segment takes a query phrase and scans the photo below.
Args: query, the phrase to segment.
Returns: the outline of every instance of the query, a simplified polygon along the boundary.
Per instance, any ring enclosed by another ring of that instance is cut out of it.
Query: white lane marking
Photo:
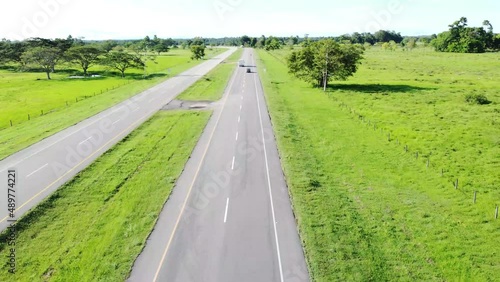
[[[231,169],[234,170],[235,158],[235,157],[234,155],[232,161],[232,165]]]
[[[240,111],[242,109],[242,105],[240,105]]]
[[[239,136],[239,132],[237,132],[236,135],[236,139],[235,140],[237,141]]]
[[[241,117],[239,115],[238,119],[238,123],[240,123]]]
[[[137,112],[140,108],[138,107],[131,112]]]
[[[48,166],[48,163],[44,165],[38,169],[34,171],[25,177],[28,178],[32,176],[32,175],[38,172],[44,168]]]
[[[243,96],[241,96],[241,100],[243,100]]]
[[[260,104],[260,100],[258,96],[258,92],[257,81],[254,75],[255,93],[257,99],[257,103],[260,123],[261,129],[262,139],[264,151],[266,169],[268,184],[268,188],[271,206],[272,215],[274,228],[275,238],[278,260],[280,275],[281,282],[285,282],[284,281],[281,258],[280,251],[278,235],[277,233],[276,220],[272,194],[270,177],[267,152],[264,136],[263,124]]]
[[[225,224],[227,220],[228,208],[229,202],[229,198],[227,198],[225,212],[224,218],[224,222]]]
[[[148,101],[150,103],[156,100],[158,98],[153,98]]]
[[[163,265],[173,239],[179,225],[180,220],[183,215],[186,208],[187,203],[190,198],[191,194],[194,184],[198,177],[200,171],[203,164],[210,145],[212,143],[215,132],[220,122],[221,117],[227,102],[230,92],[229,92],[232,88],[238,74],[235,72],[232,77],[228,88],[228,93],[223,99],[222,106],[216,121],[209,138],[204,152],[194,176],[185,198],[176,222],[171,233],[169,237],[170,237],[165,248],[154,277],[152,282],[156,282]],[[235,51],[233,50],[231,54]]]
[[[92,140],[92,136],[88,138],[79,143],[78,145],[81,145],[86,142],[90,140],[91,138]]]
[[[121,120],[119,119],[117,120],[111,124],[113,125],[119,122]]]

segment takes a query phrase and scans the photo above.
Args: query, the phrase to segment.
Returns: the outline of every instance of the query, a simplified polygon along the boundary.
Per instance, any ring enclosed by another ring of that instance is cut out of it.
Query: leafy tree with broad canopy
[[[125,71],[130,68],[144,68],[145,64],[143,60],[135,55],[124,52],[111,52],[106,55],[103,61],[104,64],[111,68],[118,70],[123,78],[125,75]]]
[[[51,80],[50,73],[54,71],[56,65],[62,57],[60,50],[58,48],[50,47],[34,47],[23,53],[22,58],[26,65],[33,64],[39,66],[47,75],[47,79]]]
[[[299,50],[292,52],[288,59],[288,64],[289,72],[298,78],[311,83],[319,87],[328,85],[330,78],[337,80],[345,80],[356,72],[363,57],[364,47],[358,44],[340,44],[331,39],[326,39],[311,43]]]
[[[87,71],[89,67],[99,62],[100,58],[98,57],[103,54],[105,51],[97,47],[89,45],[85,45],[81,46],[74,46],[70,48],[66,51],[65,56],[67,61],[72,62],[79,65],[82,69],[85,77],[87,75]]]

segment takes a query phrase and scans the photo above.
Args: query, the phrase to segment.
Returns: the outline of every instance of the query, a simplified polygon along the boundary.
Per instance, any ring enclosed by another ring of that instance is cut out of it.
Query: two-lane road
[[[149,118],[163,106],[169,102],[200,78],[236,51],[236,47],[231,49],[181,74],[155,86],[148,90],[94,116],[64,130],[0,161],[0,187],[3,191],[0,197],[0,231],[5,229],[9,225],[7,221],[7,170],[11,168],[17,168],[17,203],[16,216],[20,217],[67,181],[71,179],[80,171]]]
[[[243,57],[254,72],[247,74],[246,68],[238,68],[232,78],[222,101],[212,117],[163,211],[143,251],[136,261],[129,281],[215,281],[219,282],[248,281],[308,281],[309,278],[283,174],[271,124],[258,74],[256,72],[253,50],[246,49]]]

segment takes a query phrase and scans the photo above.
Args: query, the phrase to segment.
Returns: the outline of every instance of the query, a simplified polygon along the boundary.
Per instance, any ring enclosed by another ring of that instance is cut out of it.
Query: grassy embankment
[[[124,79],[115,74],[107,72],[103,67],[90,68],[89,74],[102,74],[104,78],[71,79],[67,78],[71,71],[52,74],[53,80],[45,80],[45,73],[22,73],[5,70],[0,70],[0,87],[2,91],[0,95],[0,160],[63,129],[100,112],[126,99],[194,66],[200,62],[190,60],[190,52],[186,50],[173,50],[168,53],[157,58],[157,65],[149,62],[148,73],[150,77],[146,79],[141,78],[145,73],[141,70],[128,70]],[[212,51],[207,51],[208,56],[216,56],[227,49],[217,49]],[[13,126],[9,127],[12,119]],[[28,122],[28,113],[31,117]]]
[[[500,273],[500,220],[494,220],[495,205],[500,203],[499,177],[500,163],[499,89],[500,63],[499,54],[468,55],[435,53],[431,51],[385,52],[375,48],[366,51],[366,59],[357,74],[347,82],[335,83],[326,93],[290,76],[284,63],[286,51],[269,52],[259,51],[259,66],[297,219],[312,278],[316,281],[401,281],[463,280],[470,281],[495,281]],[[493,103],[488,105],[469,105],[464,102],[464,95],[473,92],[485,94]],[[477,203],[473,205],[473,191],[477,191]],[[460,186],[455,190],[453,183],[458,177]],[[427,169],[427,157],[431,165]]]
[[[26,215],[18,223],[18,234],[16,251],[18,259],[18,271],[15,276],[9,275],[7,267],[2,267],[0,273],[0,281],[122,281],[128,276],[134,260],[139,254],[160,212],[211,114],[211,111],[172,111],[158,113],[106,153]],[[5,231],[0,237],[0,257],[6,258],[1,265],[7,261],[8,248],[4,243],[6,235]],[[216,83],[207,88],[202,88],[208,93],[223,93],[226,83]],[[210,74],[214,77],[228,77],[225,65]],[[196,83],[204,84],[203,80]]]

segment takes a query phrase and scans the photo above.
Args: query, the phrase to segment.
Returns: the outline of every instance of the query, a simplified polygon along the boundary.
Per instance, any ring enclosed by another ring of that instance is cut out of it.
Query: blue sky
[[[245,34],[252,36],[268,35],[287,36],[295,35],[328,36],[356,32],[373,32],[379,29],[395,30],[405,35],[416,35],[438,33],[446,29],[448,25],[463,16],[468,17],[470,26],[478,26],[486,19],[490,20],[494,27],[498,26],[495,32],[500,32],[500,1],[496,0],[360,0],[338,1],[312,0],[306,1],[292,0],[110,0],[25,0],[4,2],[0,14],[0,38],[19,39],[37,36],[50,38],[71,36],[89,39],[110,39],[141,38],[146,35],[177,38],[239,36]]]

